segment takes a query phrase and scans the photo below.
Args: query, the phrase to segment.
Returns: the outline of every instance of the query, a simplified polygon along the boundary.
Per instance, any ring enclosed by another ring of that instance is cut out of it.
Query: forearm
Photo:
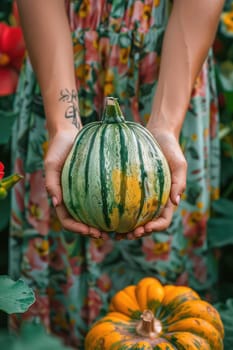
[[[172,9],[164,39],[162,51],[161,64],[159,77],[156,94],[153,103],[152,111],[150,120],[148,124],[151,129],[156,128],[165,128],[174,133],[178,139],[180,132],[190,100],[192,89],[196,78],[200,70],[214,39],[221,11],[224,1],[220,0],[174,0]]]
[[[80,127],[80,121],[78,115],[77,97],[75,80],[72,43],[70,31],[66,13],[64,0],[42,0],[38,1],[26,0],[17,0],[23,31],[29,56],[40,86],[46,114],[48,129],[51,136],[61,129],[62,130],[72,127]],[[64,91],[74,92],[69,97],[69,103],[62,95]]]

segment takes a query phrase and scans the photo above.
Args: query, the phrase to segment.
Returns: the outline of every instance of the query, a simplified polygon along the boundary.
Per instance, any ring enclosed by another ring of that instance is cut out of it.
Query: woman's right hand
[[[77,129],[74,127],[72,127],[67,130],[63,130],[58,132],[52,136],[49,140],[49,145],[45,160],[45,176],[46,188],[48,193],[51,198],[57,214],[58,218],[62,225],[64,229],[70,231],[94,238],[106,238],[106,234],[101,232],[97,229],[76,221],[71,217],[65,207],[62,196],[61,179],[61,174],[64,163],[73,144],[75,138],[77,134]]]
[[[181,196],[185,190],[186,186],[187,166],[187,162],[182,151],[177,138],[174,133],[169,131],[165,128],[158,129],[152,125],[147,125],[148,130],[150,131],[157,141],[163,153],[167,160],[171,173],[171,186],[170,197],[165,207],[161,213],[159,217],[149,222],[143,226],[138,227],[134,231],[127,234],[127,239],[132,239],[139,238],[144,236],[149,235],[153,232],[159,232],[163,231],[167,229],[171,223],[175,207],[179,205],[179,203]],[[122,235],[118,235],[118,238],[122,238]]]

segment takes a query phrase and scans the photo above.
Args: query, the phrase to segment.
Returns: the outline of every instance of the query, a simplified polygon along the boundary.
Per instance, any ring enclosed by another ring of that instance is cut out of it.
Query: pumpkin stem
[[[105,106],[102,119],[102,122],[107,123],[118,123],[125,122],[125,119],[123,115],[118,102],[116,98],[112,97],[107,97],[105,102]]]
[[[136,331],[138,335],[145,337],[154,338],[158,337],[162,330],[162,326],[160,321],[154,318],[154,315],[152,311],[150,310],[144,310],[141,316],[141,320],[139,322],[136,327]]]

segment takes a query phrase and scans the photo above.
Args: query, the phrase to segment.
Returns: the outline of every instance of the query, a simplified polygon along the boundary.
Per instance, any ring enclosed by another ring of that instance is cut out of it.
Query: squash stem
[[[118,102],[116,98],[112,97],[107,97],[106,99],[105,106],[102,119],[102,122],[107,123],[120,123],[125,122],[125,119],[123,115]]]
[[[139,322],[136,327],[136,333],[141,336],[146,337],[153,339],[157,337],[158,337],[162,330],[162,325],[160,321],[156,319],[155,318],[153,312],[150,310],[144,310],[141,316],[141,320]]]

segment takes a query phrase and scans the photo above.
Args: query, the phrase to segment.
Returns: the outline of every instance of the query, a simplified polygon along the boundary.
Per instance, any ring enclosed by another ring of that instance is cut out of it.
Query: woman
[[[206,56],[214,38],[223,1],[217,0],[175,0],[171,8],[167,0],[96,1],[92,0],[75,1],[53,0],[33,3],[29,0],[18,0],[22,26],[30,59],[26,61],[19,84],[16,106],[19,115],[14,129],[13,140],[13,150],[15,169],[25,175],[24,181],[15,188],[12,203],[11,248],[11,273],[13,277],[22,276],[36,291],[37,301],[23,317],[27,319],[38,318],[50,329],[64,338],[71,345],[82,348],[83,339],[90,324],[105,313],[111,296],[126,285],[137,282],[141,277],[150,275],[159,277],[162,282],[189,284],[198,290],[206,289],[216,281],[216,272],[209,269],[208,265],[212,258],[206,248],[206,223],[208,219],[211,195],[216,196],[218,189],[218,165],[217,110],[212,60]],[[70,218],[63,206],[60,184],[60,174],[63,163],[77,133],[83,125],[100,117],[106,95],[118,97],[125,116],[145,125],[157,139],[169,163],[172,176],[172,185],[169,203],[159,218],[127,234],[128,240],[114,241],[96,229],[77,222]]]

